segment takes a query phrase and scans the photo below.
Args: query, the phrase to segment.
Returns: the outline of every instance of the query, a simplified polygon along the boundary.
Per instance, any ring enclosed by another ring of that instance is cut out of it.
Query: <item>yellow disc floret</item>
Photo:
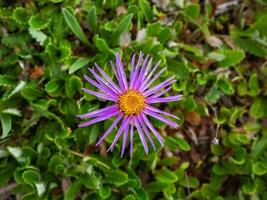
[[[134,90],[127,90],[127,91],[120,95],[119,97],[118,104],[120,111],[124,113],[126,115],[135,115],[140,113],[145,107],[145,97],[140,93]]]

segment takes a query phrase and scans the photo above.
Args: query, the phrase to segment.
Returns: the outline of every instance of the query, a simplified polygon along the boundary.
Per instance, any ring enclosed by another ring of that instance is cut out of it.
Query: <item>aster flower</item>
[[[158,84],[153,84],[166,69],[166,67],[157,71],[160,64],[160,61],[150,70],[152,63],[152,58],[149,59],[148,55],[143,59],[143,55],[141,52],[137,61],[136,54],[133,55],[131,63],[130,79],[128,83],[124,70],[120,55],[116,54],[116,68],[112,62],[110,62],[117,80],[118,84],[117,84],[95,63],[96,70],[90,67],[89,70],[95,79],[94,80],[85,75],[84,76],[89,83],[98,88],[100,92],[93,91],[86,88],[81,89],[85,92],[105,100],[112,101],[113,105],[77,116],[82,119],[89,118],[92,120],[79,124],[79,127],[84,127],[114,117],[116,118],[111,125],[100,138],[96,145],[97,147],[105,139],[120,122],[122,122],[108,151],[113,151],[115,145],[121,136],[123,135],[122,141],[121,156],[123,156],[125,149],[128,137],[130,138],[130,155],[132,155],[133,149],[133,145],[134,129],[136,128],[146,154],[149,150],[146,139],[147,137],[154,150],[157,149],[151,135],[152,133],[163,147],[164,140],[159,133],[153,126],[147,116],[149,116],[161,121],[174,128],[178,128],[178,124],[165,117],[166,116],[178,119],[176,116],[152,106],[152,104],[159,103],[176,101],[180,99],[182,95],[163,97],[162,96],[171,89],[171,85],[176,81],[173,76]]]

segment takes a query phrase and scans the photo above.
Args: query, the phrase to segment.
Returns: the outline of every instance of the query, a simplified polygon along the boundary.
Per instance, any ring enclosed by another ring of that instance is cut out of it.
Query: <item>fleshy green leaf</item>
[[[229,67],[234,66],[238,64],[244,59],[245,55],[245,53],[241,50],[235,49],[237,50],[225,50],[221,52],[225,57],[224,59],[218,62],[218,65],[221,67]]]
[[[88,17],[89,29],[94,33],[98,32],[97,31],[97,26],[98,24],[96,12],[96,7],[94,6],[92,6],[90,10],[88,12]]]
[[[1,124],[2,128],[2,138],[3,138],[7,137],[9,132],[10,132],[11,128],[11,119],[10,115],[2,113],[0,113]]]
[[[88,58],[79,58],[70,66],[69,70],[69,74],[72,74],[83,67],[89,63],[90,59]]]
[[[64,18],[66,22],[72,31],[80,40],[86,44],[89,44],[89,42],[86,36],[78,22],[74,15],[70,13],[67,9],[63,8],[62,10]]]
[[[119,186],[124,185],[126,182],[127,184],[128,176],[125,172],[118,170],[109,170],[105,173],[107,181],[114,184],[114,185]]]
[[[115,30],[113,32],[111,36],[113,43],[114,44],[118,44],[119,39],[122,33],[128,31],[129,28],[131,24],[131,22],[133,15],[131,14],[126,16],[125,16],[120,22],[117,26]]]

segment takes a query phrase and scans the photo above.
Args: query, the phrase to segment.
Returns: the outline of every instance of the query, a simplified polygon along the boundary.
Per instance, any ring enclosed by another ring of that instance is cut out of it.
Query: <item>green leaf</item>
[[[181,185],[187,188],[197,188],[199,185],[199,180],[197,178],[191,177],[185,177],[179,181],[180,185]]]
[[[242,50],[236,49],[234,50],[224,50],[221,52],[219,53],[222,53],[225,57],[224,59],[218,62],[218,65],[221,67],[229,67],[234,66],[238,64],[245,58],[245,54]]]
[[[231,83],[228,79],[221,79],[218,81],[218,85],[221,91],[226,94],[229,95],[233,95],[235,91]]]
[[[42,19],[38,16],[37,15],[33,15],[29,20],[29,24],[31,27],[31,29],[39,30],[43,29],[47,27],[49,23],[49,19],[48,21]]]
[[[165,182],[156,181],[154,182],[149,183],[146,187],[145,186],[147,192],[162,192],[165,188],[169,187],[169,184]]]
[[[64,200],[71,200],[75,199],[75,198],[80,190],[81,186],[81,182],[80,181],[76,181],[72,183],[67,190],[65,194],[64,192]]]
[[[13,96],[13,95],[17,93],[21,90],[22,90],[22,89],[26,84],[26,82],[22,81],[20,81],[18,85],[7,95],[6,99],[8,99]]]
[[[177,181],[178,179],[177,175],[173,172],[166,168],[164,168],[158,172],[156,176],[156,179],[161,182],[168,183],[173,183]]]
[[[166,136],[166,141],[165,141],[167,146],[173,150],[177,149],[178,148],[184,151],[189,151],[191,147],[190,146],[184,139],[177,137],[172,136],[168,136],[167,138]]]
[[[249,95],[254,97],[258,95],[260,92],[259,84],[258,80],[258,76],[257,73],[254,73],[250,76],[248,84],[249,91]]]
[[[151,22],[153,19],[153,13],[151,9],[147,0],[138,0],[139,6],[142,12],[145,16],[148,22]]]
[[[256,186],[255,182],[247,182],[249,183],[244,183],[246,184],[242,185],[242,190],[245,194],[250,195],[251,195],[256,192]]]
[[[41,31],[32,29],[33,28],[29,28],[29,32],[33,39],[34,38],[38,43],[39,41],[39,44],[43,46],[46,39],[47,39],[47,35],[45,34]]]
[[[93,38],[94,43],[99,51],[103,53],[115,55],[115,52],[109,47],[104,39],[99,37],[98,35],[95,35]]]
[[[15,21],[20,24],[25,24],[27,21],[29,17],[29,14],[27,13],[27,9],[22,7],[16,7],[13,12],[13,15],[12,16]]]
[[[255,158],[259,157],[264,151],[267,147],[267,137],[262,137],[264,138],[259,138],[259,139],[252,148],[251,155]]]
[[[39,180],[40,176],[39,172],[38,172],[35,170],[30,169],[25,171],[24,171],[22,175],[23,178],[25,182],[29,184],[33,184],[37,182]]]
[[[207,95],[205,96],[205,100],[209,102],[214,104],[215,103],[220,99],[220,92],[218,90],[217,86],[213,86],[209,91]]]
[[[267,108],[266,99],[264,98],[257,98],[255,99],[254,99],[249,111],[250,116],[255,117],[253,118],[259,119],[267,116]]]
[[[131,22],[133,15],[134,14],[128,14],[130,15],[126,15],[120,22],[116,27],[116,28],[113,32],[111,36],[112,41],[114,45],[117,45],[119,41],[119,39],[122,33],[128,31],[129,27],[130,29]]]
[[[3,113],[12,115],[17,116],[21,116],[21,111],[15,108],[10,108],[0,111]]]
[[[89,42],[85,34],[79,24],[77,20],[74,15],[70,13],[67,9],[63,8],[62,10],[64,18],[66,22],[72,31],[80,40],[86,44],[89,44]]]
[[[122,200],[136,200],[136,197],[133,195],[131,194],[129,194],[125,196],[124,197]]]
[[[186,6],[184,10],[185,14],[188,16],[189,16],[194,20],[196,20],[200,13],[200,9],[199,4],[192,4],[187,6]]]
[[[98,26],[96,11],[96,7],[94,6],[92,6],[88,12],[88,16],[89,28],[93,33],[96,33],[97,31],[97,24]]]
[[[103,186],[103,188],[102,186],[99,192],[99,195],[103,198],[105,199],[109,197],[111,194],[111,188],[107,186]]]
[[[42,92],[34,86],[25,86],[21,91],[21,95],[26,99],[30,101],[34,101],[35,100],[42,96]]]
[[[61,85],[61,81],[56,79],[52,79],[45,85],[45,89],[50,96],[56,96],[60,95]]]
[[[11,128],[11,119],[10,115],[2,113],[0,113],[1,124],[2,128],[2,138],[3,138],[7,137],[9,132],[10,132]]]
[[[255,164],[254,162],[252,169],[253,173],[260,176],[266,174],[267,172],[267,168],[265,164],[259,161],[258,160]]]
[[[124,185],[126,182],[127,184],[128,176],[125,172],[118,170],[109,170],[105,172],[106,179],[107,181],[114,184],[114,185],[119,186]]]
[[[80,90],[82,86],[82,82],[80,78],[76,76],[72,76],[66,81],[65,86],[66,95],[71,98],[75,95],[76,92],[80,91]]]
[[[83,57],[79,58],[70,66],[69,70],[69,74],[72,74],[83,67],[89,63],[90,59],[88,58],[81,58]]]
[[[258,57],[266,57],[267,55],[267,48],[266,48],[263,46],[250,39],[244,39],[238,38],[234,38],[234,41],[236,44],[247,52]]]

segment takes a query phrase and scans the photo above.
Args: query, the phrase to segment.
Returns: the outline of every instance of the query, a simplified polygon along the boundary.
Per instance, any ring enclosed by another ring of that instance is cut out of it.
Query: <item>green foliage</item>
[[[266,126],[267,110],[267,29],[266,0],[242,1],[230,7],[224,7],[225,1],[210,2],[177,0],[171,1],[132,0],[128,1],[115,0],[79,1],[55,0],[13,0],[0,2],[0,172],[0,199],[42,200],[47,199],[110,199],[137,200],[160,199],[195,199],[204,200],[267,199],[266,185],[267,167],[267,130]],[[94,90],[96,88],[83,79],[83,75],[92,76],[88,69],[96,63],[114,80],[114,76],[109,60],[114,61],[116,52],[121,55],[126,74],[130,75],[131,55],[141,52],[153,56],[153,66],[161,59],[160,69],[166,66],[167,70],[156,80],[155,84],[173,75],[177,80],[166,97],[178,93],[184,95],[181,101],[154,105],[164,111],[172,113],[180,119],[172,119],[181,127],[174,129],[151,117],[148,118],[165,141],[163,149],[152,133],[157,150],[153,151],[152,146],[148,143],[150,150],[149,155],[145,154],[137,132],[134,133],[134,143],[133,156],[129,156],[128,140],[125,156],[120,158],[121,137],[112,152],[106,152],[119,128],[115,127],[100,147],[95,147],[95,143],[110,125],[113,119],[83,128],[76,127],[81,122],[76,116],[111,104],[85,93],[80,89],[84,87]]]

